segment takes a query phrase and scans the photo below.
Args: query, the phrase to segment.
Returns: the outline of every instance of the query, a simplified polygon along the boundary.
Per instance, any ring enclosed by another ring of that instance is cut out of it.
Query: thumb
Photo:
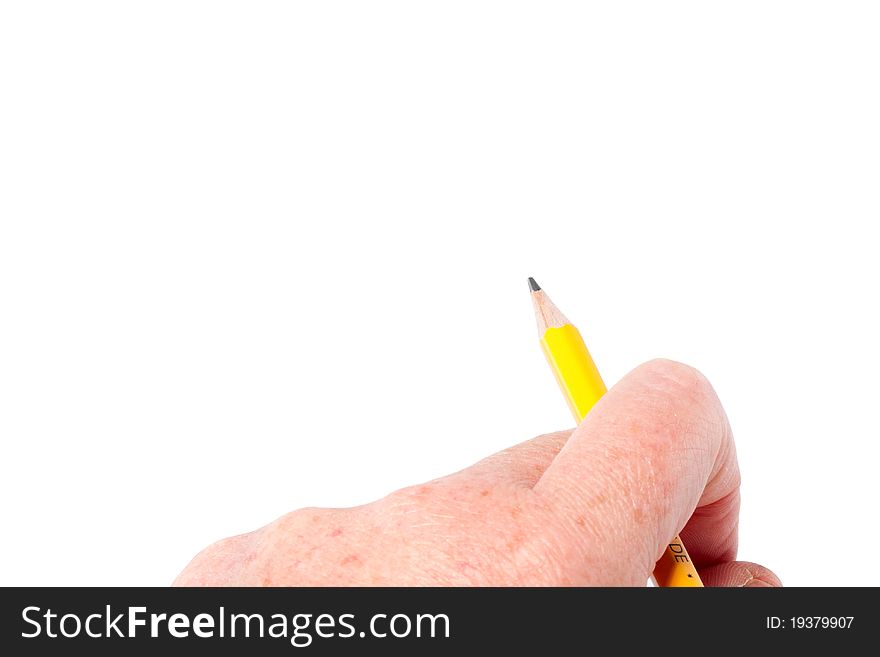
[[[768,569],[755,563],[736,561],[721,563],[700,571],[700,576],[706,587],[781,587],[782,583],[776,575]]]
[[[533,489],[552,510],[553,520],[544,529],[553,533],[553,543],[566,579],[576,583],[607,585],[644,585],[670,539],[682,529],[698,506],[703,507],[694,519],[715,534],[710,553],[691,555],[698,566],[735,556],[738,518],[725,501],[738,497],[739,475],[729,423],[714,391],[704,376],[689,366],[659,359],[640,366],[621,380],[596,404],[540,478]],[[700,528],[689,525],[688,530],[697,533]]]

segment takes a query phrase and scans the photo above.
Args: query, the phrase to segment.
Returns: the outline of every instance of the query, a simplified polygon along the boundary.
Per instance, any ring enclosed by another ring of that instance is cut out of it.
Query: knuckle
[[[662,390],[680,394],[685,393],[693,397],[701,397],[714,396],[714,390],[708,380],[698,369],[677,361],[666,359],[654,359],[638,368],[639,373],[643,375],[646,382]]]
[[[394,491],[387,495],[381,502],[392,508],[398,508],[402,507],[411,508],[419,508],[423,509],[434,503],[437,492],[434,485],[429,483],[409,486]]]
[[[727,431],[727,422],[716,394],[708,379],[697,369],[675,361],[660,359],[648,362],[637,370],[643,389],[640,399],[642,412],[635,413],[638,432],[645,435],[654,436],[658,439],[657,450],[663,452],[674,446],[692,448],[706,447],[703,443]]]

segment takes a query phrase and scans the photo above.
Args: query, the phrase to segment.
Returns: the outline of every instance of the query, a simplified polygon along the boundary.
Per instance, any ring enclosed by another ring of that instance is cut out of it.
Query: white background
[[[572,424],[539,350],[525,279],[532,274],[582,330],[609,384],[642,361],[662,355],[696,365],[714,382],[734,426],[744,479],[740,558],[764,563],[791,585],[878,584],[878,285],[877,221],[880,216],[880,10],[875,2],[731,2],[727,3],[317,2],[4,3],[0,16],[0,515],[2,584],[167,585],[200,548],[220,537],[251,530],[297,507],[353,505],[452,471],[518,441]]]

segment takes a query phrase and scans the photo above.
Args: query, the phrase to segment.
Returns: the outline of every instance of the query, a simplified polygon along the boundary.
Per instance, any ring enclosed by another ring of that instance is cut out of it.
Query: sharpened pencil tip
[[[535,280],[534,278],[530,277],[528,279],[529,286],[531,291],[536,292],[541,290],[540,286],[538,284]]]

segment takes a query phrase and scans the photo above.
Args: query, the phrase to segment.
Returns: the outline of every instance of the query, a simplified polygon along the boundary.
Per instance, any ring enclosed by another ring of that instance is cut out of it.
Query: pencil
[[[533,278],[529,278],[529,284],[543,351],[576,420],[579,424],[607,390],[595,364],[579,332],[553,303]],[[652,577],[656,585],[664,587],[703,587],[702,582],[680,538],[676,535],[670,542],[654,569]]]

